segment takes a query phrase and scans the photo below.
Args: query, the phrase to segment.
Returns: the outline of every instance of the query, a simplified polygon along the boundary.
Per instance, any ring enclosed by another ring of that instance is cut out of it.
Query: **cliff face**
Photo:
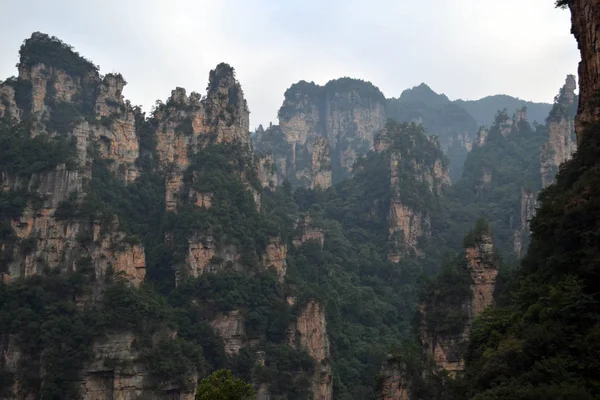
[[[314,301],[310,301],[298,317],[295,326],[291,328],[291,333],[289,337],[289,345],[304,349],[315,360],[315,372],[311,382],[311,393],[313,399],[322,400],[329,400],[333,398],[333,392],[332,369],[330,358],[330,346],[327,331],[325,313],[322,306]]]
[[[541,155],[541,167],[540,171],[542,178],[542,187],[546,187],[554,182],[554,178],[561,164],[569,160],[577,148],[573,118],[573,110],[576,99],[575,91],[576,90],[575,76],[569,75],[566,80],[565,84],[561,89],[548,119],[549,138],[547,143],[542,146]]]
[[[287,269],[287,264],[286,260],[287,256],[287,245],[282,242],[282,238],[279,236],[270,238],[262,261],[265,268],[273,267],[276,271],[280,282],[284,281]]]
[[[152,119],[157,128],[157,154],[160,167],[167,175],[165,200],[168,212],[177,210],[178,199],[184,189],[183,174],[190,165],[191,157],[201,149],[213,144],[227,144],[236,143],[248,149],[250,139],[249,132],[249,113],[240,84],[235,78],[233,68],[225,64],[219,64],[215,70],[211,71],[207,95],[203,99],[198,93],[192,92],[188,98],[184,88],[176,88],[164,105],[160,105],[155,111]]]
[[[412,253],[421,255],[422,251],[419,241],[430,236],[430,222],[426,208],[414,201],[414,197],[421,197],[424,202],[433,201],[442,194],[443,190],[450,182],[446,162],[437,142],[434,138],[427,138],[419,127],[413,124],[400,124],[390,121],[386,126],[374,139],[374,148],[388,160],[390,199],[388,215],[388,230],[390,247],[388,258],[394,262],[399,262],[404,257]],[[415,153],[426,154],[417,157]]]
[[[527,190],[525,188],[521,188],[520,217],[520,225],[519,229],[515,230],[514,239],[514,250],[516,255],[520,257],[524,248],[525,248],[529,238],[530,222],[535,214],[537,203],[537,194]]]
[[[92,267],[97,280],[101,282],[110,267],[114,272],[122,275],[134,285],[139,286],[145,277],[145,256],[143,246],[129,242],[125,234],[119,231],[118,222],[104,223],[82,219],[60,219],[57,214],[60,204],[81,191],[81,175],[76,171],[68,171],[60,166],[56,171],[40,174],[35,174],[29,179],[14,178],[6,175],[2,176],[2,191],[13,191],[24,190],[42,195],[44,199],[41,205],[29,202],[19,217],[10,222],[18,243],[9,250],[6,246],[3,250],[12,252],[11,260],[2,274],[2,280],[6,282],[14,279],[43,273],[44,268],[60,268],[65,271],[77,271],[84,268]]]
[[[579,102],[579,109],[576,120],[576,128],[578,140],[581,141],[581,136],[586,127],[594,123],[600,119],[600,103],[597,97],[600,90],[600,55],[597,49],[597,45],[599,34],[599,30],[597,22],[600,18],[600,4],[583,0],[574,0],[569,2],[572,18],[572,32],[577,40],[581,55],[581,60],[578,73],[580,85]]]
[[[406,368],[404,364],[395,360],[389,360],[382,368],[380,375],[381,379],[381,385],[378,398],[381,400],[412,400],[412,394],[410,380],[407,375]]]
[[[461,267],[467,270],[470,284],[470,295],[464,298],[453,306],[452,312],[456,315],[462,315],[462,329],[457,329],[453,332],[449,331],[441,332],[431,317],[437,314],[436,307],[445,306],[434,299],[425,299],[419,307],[421,325],[419,332],[420,341],[425,352],[435,363],[438,367],[453,374],[464,370],[464,347],[468,338],[473,320],[495,301],[493,297],[498,273],[498,263],[494,251],[491,235],[487,229],[476,233],[474,243],[465,249],[465,257]]]
[[[93,353],[93,360],[84,368],[82,387],[82,400],[99,400],[108,398],[115,399],[131,399],[142,398],[152,400],[157,400],[167,398],[177,398],[181,400],[193,400],[195,396],[197,376],[189,376],[189,387],[182,388],[170,382],[161,382],[159,390],[156,386],[156,377],[153,377],[141,360],[141,355],[139,350],[135,348],[135,337],[132,333],[110,334],[106,339],[95,342],[92,349]]]
[[[329,82],[324,87],[302,81],[294,85],[286,91],[284,103],[279,111],[279,124],[257,132],[254,142],[256,150],[260,153],[271,153],[279,170],[281,181],[286,177],[295,185],[326,188],[348,176],[357,157],[366,153],[372,147],[374,134],[385,124],[385,99],[379,90],[369,83],[347,78]]]
[[[245,317],[238,309],[233,311],[219,314],[212,320],[211,325],[223,340],[224,341],[226,354],[230,356],[237,354],[243,346],[247,343],[245,327]]]

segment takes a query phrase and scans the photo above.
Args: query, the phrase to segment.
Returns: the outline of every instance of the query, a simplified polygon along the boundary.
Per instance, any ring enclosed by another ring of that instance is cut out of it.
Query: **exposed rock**
[[[573,0],[568,3],[571,10],[572,20],[572,32],[577,40],[581,55],[581,60],[578,73],[580,85],[579,100],[579,109],[575,124],[578,141],[580,143],[582,134],[586,127],[597,122],[600,118],[600,103],[597,98],[600,91],[600,52],[597,51],[600,34],[600,26],[598,22],[600,19],[600,4],[594,1],[578,0]]]
[[[69,171],[62,167],[54,171],[34,176],[27,180],[11,177],[6,175],[2,175],[2,187],[4,191],[21,189],[42,194],[44,201],[40,208],[28,204],[20,217],[11,223],[16,236],[29,244],[26,254],[15,247],[14,259],[7,267],[7,275],[3,277],[4,281],[42,273],[43,267],[55,268],[59,267],[69,270],[76,270],[84,264],[90,263],[94,269],[96,278],[103,278],[111,265],[116,274],[121,275],[137,287],[143,280],[145,275],[145,260],[144,251],[141,246],[128,243],[126,235],[118,230],[118,222],[106,227],[89,221],[67,220],[59,220],[54,217],[60,202],[67,200],[72,194],[80,193],[82,186],[81,175],[76,171]]]
[[[495,255],[494,248],[489,230],[477,233],[475,242],[465,249],[465,267],[468,271],[472,281],[471,288],[472,296],[461,305],[461,312],[465,312],[468,317],[462,332],[456,335],[440,334],[435,331],[435,327],[428,327],[426,322],[428,313],[433,311],[427,300],[419,305],[419,310],[421,325],[419,331],[420,340],[425,353],[433,359],[437,366],[453,375],[464,370],[465,366],[463,356],[465,343],[468,339],[473,320],[495,302],[493,297],[498,273],[498,261]]]
[[[520,217],[520,227],[514,232],[514,250],[518,257],[520,256],[524,245],[529,237],[529,225],[532,218],[534,217],[537,205],[536,194],[521,187]]]
[[[281,236],[269,238],[269,243],[266,248],[266,250],[262,260],[264,268],[274,267],[277,272],[280,282],[282,282],[285,278],[287,267],[286,259],[287,257],[287,245],[281,241]]]
[[[218,333],[224,342],[226,354],[230,356],[239,353],[240,350],[246,342],[245,319],[240,310],[234,310],[226,313],[220,313],[212,320],[211,325]]]
[[[543,145],[541,151],[541,166],[542,186],[546,187],[553,183],[555,176],[558,171],[560,165],[571,158],[572,154],[576,151],[577,145],[575,135],[575,127],[573,118],[568,111],[573,107],[575,99],[575,93],[576,85],[574,76],[568,75],[565,84],[561,89],[559,94],[548,119],[549,137],[548,142]]]
[[[289,338],[289,345],[305,349],[308,353],[315,361],[315,372],[311,384],[311,390],[312,398],[318,400],[327,400],[332,399],[333,395],[332,376],[332,367],[330,361],[330,346],[326,328],[326,320],[323,307],[318,303],[314,301],[310,301],[298,317],[294,328]]]
[[[240,252],[232,245],[219,245],[212,236],[196,236],[188,239],[188,255],[185,262],[185,272],[186,276],[197,277],[202,274],[208,272],[214,272],[223,269],[227,263],[237,264],[240,258]]]
[[[213,194],[209,192],[205,193],[198,192],[191,188],[188,195],[190,202],[194,204],[199,207],[208,208],[212,207]]]
[[[467,247],[466,254],[467,267],[471,276],[473,282],[471,286],[473,296],[470,307],[470,322],[494,302],[493,295],[497,276],[499,271],[498,266],[498,262],[494,253],[494,248],[490,232],[483,232],[479,238],[473,246]]]
[[[384,364],[380,373],[381,385],[379,389],[379,394],[378,399],[383,400],[412,400],[411,381],[407,373],[405,365],[397,360],[391,359]]]
[[[0,83],[0,118],[3,118],[6,114],[10,117],[16,122],[20,122],[21,111],[18,107],[16,103],[15,96],[15,91],[13,87],[7,83]]]
[[[513,128],[513,122],[510,118],[506,118],[506,119],[501,122],[500,122],[499,126],[500,132],[503,137],[507,137],[511,132]]]
[[[486,129],[482,127],[479,131],[477,135],[476,146],[481,147],[483,147],[485,144],[487,140],[489,133]]]
[[[82,368],[81,395],[81,400],[128,399],[134,399],[141,398],[151,400],[161,400],[167,398],[176,398],[182,400],[194,400],[198,376],[194,373],[187,377],[188,387],[180,387],[170,382],[160,382],[161,377],[152,376],[143,362],[140,352],[135,346],[136,337],[130,332],[108,334],[105,338],[95,340],[92,346],[92,359]],[[4,335],[0,337],[0,363],[6,371],[15,372],[21,357],[21,353],[16,343],[14,336]],[[30,396],[25,397],[16,382],[11,392],[12,396],[5,399],[34,399]]]
[[[315,139],[312,150],[311,171],[312,181],[311,188],[317,188],[326,189],[332,186],[331,158],[329,144],[325,138]]]
[[[383,126],[386,120],[385,113],[385,99],[382,93],[370,83],[346,78],[330,82],[324,87],[302,81],[293,85],[286,91],[284,103],[279,111],[279,126],[272,126],[265,130],[256,132],[255,147],[260,153],[271,153],[280,175],[280,182],[287,177],[295,185],[326,188],[348,176],[357,157],[366,153],[371,148],[374,136]]]
[[[219,64],[215,70],[211,71],[207,96],[203,99],[195,92],[188,97],[184,88],[174,89],[166,104],[160,106],[155,110],[153,118],[157,126],[157,150],[160,168],[167,174],[166,189],[166,209],[172,211],[176,211],[178,198],[184,188],[183,173],[190,164],[190,157],[200,149],[210,144],[229,143],[237,143],[249,149],[249,113],[240,84],[235,80],[233,68],[225,64]]]
[[[527,122],[527,109],[528,108],[524,107],[517,111],[513,119],[514,121],[514,126],[518,131],[519,124],[522,122]]]
[[[300,233],[294,237],[293,242],[294,247],[298,247],[307,241],[312,240],[320,244],[321,248],[323,247],[325,237],[323,231],[319,228],[314,228],[312,225],[312,220],[309,214],[305,214],[298,220],[294,228]]]
[[[399,201],[394,201],[390,203],[390,210],[388,220],[390,241],[393,245],[388,257],[392,261],[398,263],[407,249],[413,250],[419,255],[418,243],[418,239],[429,232],[429,222],[421,213],[413,211],[413,209],[404,205]]]
[[[276,167],[274,163],[272,155],[270,153],[265,155],[257,157],[257,166],[258,176],[260,181],[263,188],[267,188],[273,191],[279,184],[279,177],[277,173]]]
[[[189,387],[181,388],[169,382],[160,382],[161,377],[155,377],[150,374],[146,367],[141,361],[141,355],[135,347],[135,336],[130,333],[110,334],[105,340],[96,341],[93,346],[93,360],[83,369],[82,400],[125,399],[142,398],[152,400],[158,400],[166,398],[177,398],[181,400],[193,400],[195,395],[197,378],[195,374],[187,377]]]

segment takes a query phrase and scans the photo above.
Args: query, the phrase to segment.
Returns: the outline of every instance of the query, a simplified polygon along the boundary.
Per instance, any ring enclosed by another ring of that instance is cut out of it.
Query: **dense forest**
[[[475,102],[452,102],[423,84],[387,101],[372,84],[343,77],[322,87],[304,82],[291,88],[279,113],[284,124],[293,125],[306,110],[322,117],[313,125],[332,143],[333,158],[320,149],[317,172],[338,168],[338,177],[329,186],[305,185],[314,157],[312,143],[304,149],[286,136],[285,126],[268,128],[257,143],[248,130],[248,108],[233,68],[221,63],[210,73],[206,96],[176,88],[166,102],[159,101],[148,115],[122,98],[124,78],[117,74],[99,75],[99,67],[56,38],[35,32],[20,48],[19,76],[0,82],[0,331],[0,399],[94,399],[128,395],[155,399],[214,398],[229,386],[244,399],[385,399],[387,365],[402,370],[400,384],[409,388],[411,399],[595,399],[600,391],[596,366],[599,329],[595,263],[597,250],[598,124],[591,124],[579,137],[579,152],[559,170],[555,184],[545,187],[545,176],[557,170],[545,167],[558,142],[571,140],[576,100],[566,84],[551,106],[532,104],[533,120],[521,101],[497,96]],[[427,352],[424,337],[449,337],[458,350],[446,359],[461,367],[449,374]],[[483,307],[469,305],[478,290],[473,271],[483,265],[493,279],[493,299]],[[330,118],[348,122],[350,116],[377,132],[373,135],[357,122],[344,139],[335,137]],[[293,152],[293,180],[264,154],[275,149],[281,157]]]

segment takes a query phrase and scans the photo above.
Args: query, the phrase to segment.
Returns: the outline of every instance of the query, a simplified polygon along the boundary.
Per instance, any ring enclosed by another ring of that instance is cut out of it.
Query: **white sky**
[[[324,84],[331,79],[348,76],[371,81],[389,97],[397,97],[405,89],[423,82],[452,98],[476,99],[489,95],[503,93],[534,101],[551,102],[568,73],[575,74],[579,55],[575,41],[570,32],[570,12],[555,9],[552,0],[193,0],[0,0],[0,78],[15,75],[19,45],[36,30],[53,35],[74,46],[78,52],[100,66],[102,73],[121,72],[128,82],[124,96],[149,111],[156,99],[165,100],[176,86],[205,93],[209,70],[224,60],[235,68],[251,109],[251,127],[274,121],[285,91],[292,83],[303,80]]]

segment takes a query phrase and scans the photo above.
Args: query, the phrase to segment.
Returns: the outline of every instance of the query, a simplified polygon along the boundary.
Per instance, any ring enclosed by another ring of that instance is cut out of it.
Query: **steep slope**
[[[598,148],[598,115],[594,113],[599,75],[596,62],[598,51],[591,38],[598,36],[600,9],[588,2],[575,0],[567,3],[572,12],[573,30],[582,54],[580,81],[581,95],[577,121],[578,149],[573,158],[562,167],[555,184],[548,187],[540,196],[541,205],[532,223],[532,243],[523,264],[520,278],[512,299],[501,307],[486,315],[473,330],[467,364],[468,395],[475,399],[491,399],[512,397],[597,399],[600,378],[595,365],[598,348],[597,338],[599,326],[597,271],[598,245],[588,239],[598,233]]]
[[[302,81],[293,85],[286,91],[284,102],[278,113],[279,125],[270,127],[265,131],[259,129],[254,138],[254,145],[257,152],[261,153],[270,152],[281,178],[287,178],[295,185],[313,188],[318,187],[325,189],[349,176],[353,165],[358,156],[367,153],[372,146],[374,134],[385,124],[385,98],[378,88],[368,82],[347,78],[329,81],[324,87]]]
[[[575,0],[556,2],[560,6],[568,6],[572,11],[573,31],[582,51],[582,58],[580,82],[582,97],[578,117],[578,149],[573,158],[562,165],[555,183],[544,189],[539,197],[540,205],[531,223],[531,244],[519,271],[497,297],[498,305],[485,311],[473,322],[465,357],[464,375],[456,380],[446,380],[444,391],[429,398],[482,399],[518,399],[559,398],[597,399],[600,386],[600,376],[596,367],[600,321],[598,294],[598,242],[589,239],[598,235],[599,210],[598,173],[600,119],[594,116],[594,95],[590,90],[598,80],[598,72],[594,66],[598,51],[590,38],[598,34],[600,11],[588,2]],[[398,367],[395,376],[398,387],[411,388],[411,395],[415,386],[412,375]]]
[[[493,96],[488,96],[478,100],[455,100],[454,103],[462,108],[475,118],[479,126],[489,125],[493,121],[496,112],[503,109],[512,110],[520,109],[526,106],[531,122],[543,123],[551,109],[553,104],[541,103],[537,103],[523,100],[507,95],[495,95]]]
[[[1,83],[0,136],[3,145],[0,167],[2,173],[1,218],[2,282],[0,286],[0,398],[193,398],[197,379],[220,367],[228,367],[247,378],[268,395],[331,398],[332,384],[324,307],[316,300],[294,303],[287,299],[295,290],[284,290],[282,283],[286,275],[286,253],[293,231],[276,216],[269,219],[260,213],[260,183],[249,146],[248,113],[242,91],[231,67],[223,63],[210,73],[207,96],[176,89],[165,104],[159,102],[149,118],[122,99],[123,78],[118,75],[99,76],[97,67],[59,40],[36,32],[21,48],[20,76]],[[313,338],[312,326],[320,327],[319,339]],[[288,333],[297,325],[297,334]],[[280,227],[287,233],[282,239]]]
[[[495,234],[496,245],[507,259],[522,257],[529,241],[529,223],[535,212],[537,195],[542,188],[552,183],[561,163],[570,158],[575,148],[573,124],[574,116],[575,87],[573,77],[569,76],[561,89],[545,125],[530,125],[527,110],[518,110],[512,117],[504,110],[497,113],[495,121],[490,127],[481,127],[473,147],[465,162],[463,176],[448,191],[444,204],[444,211],[434,225],[438,226],[436,241],[450,244],[450,252],[456,252],[460,246],[459,239],[482,215],[489,221]]]
[[[422,84],[417,87],[405,90],[398,99],[388,99],[386,113],[388,117],[403,122],[414,122],[422,124],[428,134],[437,136],[443,150],[450,162],[450,176],[454,181],[462,175],[462,169],[466,156],[471,149],[473,140],[477,131],[478,125],[474,118],[466,111],[452,102],[444,95],[437,94],[426,85]]]

